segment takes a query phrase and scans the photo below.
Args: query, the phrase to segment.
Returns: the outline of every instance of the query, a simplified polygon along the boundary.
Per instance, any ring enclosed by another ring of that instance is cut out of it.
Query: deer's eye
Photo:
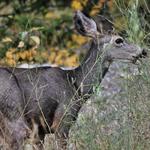
[[[115,41],[115,43],[117,46],[121,46],[124,42],[125,41],[121,38],[117,38]]]

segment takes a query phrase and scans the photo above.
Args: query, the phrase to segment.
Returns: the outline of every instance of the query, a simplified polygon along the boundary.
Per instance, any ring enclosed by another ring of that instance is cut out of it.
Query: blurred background
[[[60,66],[73,67],[78,66],[79,62],[83,57],[86,52],[87,43],[90,39],[79,35],[75,30],[73,24],[73,14],[75,10],[79,10],[83,11],[87,15],[93,17],[99,24],[103,23],[104,27],[108,25],[105,21],[106,17],[113,27],[113,32],[117,33],[131,41],[139,44],[145,47],[150,47],[150,4],[149,0],[12,0],[1,0],[0,3],[0,65],[11,66],[16,66],[24,63],[35,64],[33,63],[41,64],[45,63],[54,64]],[[103,16],[105,20],[100,20],[98,16]]]

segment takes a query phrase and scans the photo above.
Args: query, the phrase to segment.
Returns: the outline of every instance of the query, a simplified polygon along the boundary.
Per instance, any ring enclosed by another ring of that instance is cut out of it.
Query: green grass
[[[80,113],[78,117],[76,125],[72,127],[69,143],[74,143],[79,150],[85,150],[83,149],[92,150],[135,150],[148,150],[150,145],[150,130],[149,126],[150,118],[150,78],[149,80],[150,72],[150,61],[146,61],[139,65],[140,73],[136,75],[133,75],[127,78],[120,81],[123,91],[122,91],[113,97],[109,96],[108,100],[98,95],[92,96],[89,104],[85,104],[87,109]]]

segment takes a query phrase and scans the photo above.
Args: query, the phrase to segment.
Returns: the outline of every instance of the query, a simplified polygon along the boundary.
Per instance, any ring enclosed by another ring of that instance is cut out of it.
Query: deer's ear
[[[94,20],[87,17],[80,11],[77,11],[75,14],[74,18],[74,22],[76,30],[81,34],[85,36],[87,36],[95,38],[98,33],[97,28],[97,26]]]
[[[93,18],[97,25],[97,30],[102,34],[108,34],[113,32],[114,31],[114,27],[112,21],[111,22],[112,18],[111,17],[107,17],[106,19],[106,17],[101,15],[98,15]]]

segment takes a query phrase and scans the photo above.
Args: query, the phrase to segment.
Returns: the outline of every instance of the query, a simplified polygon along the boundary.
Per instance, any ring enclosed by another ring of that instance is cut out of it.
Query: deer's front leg
[[[53,121],[53,123],[51,127],[54,132],[60,137],[64,137],[67,138],[69,131],[70,128],[72,124],[75,120],[77,116],[79,110],[81,106],[81,99],[79,98],[74,98],[69,102],[65,101],[65,102],[60,103],[57,109],[56,109]]]

